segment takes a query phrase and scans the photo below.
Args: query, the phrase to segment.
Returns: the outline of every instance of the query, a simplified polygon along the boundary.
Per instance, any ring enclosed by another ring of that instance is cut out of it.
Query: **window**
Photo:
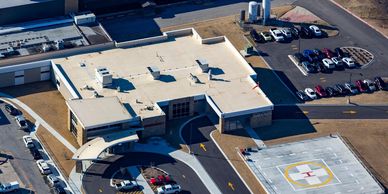
[[[76,117],[75,116],[71,110],[70,113],[70,118],[72,123],[73,121],[74,125],[78,125],[78,121]]]
[[[173,108],[172,112],[173,114],[173,118],[178,118],[182,117],[189,116],[190,112],[190,102],[185,102],[181,103],[173,104]]]

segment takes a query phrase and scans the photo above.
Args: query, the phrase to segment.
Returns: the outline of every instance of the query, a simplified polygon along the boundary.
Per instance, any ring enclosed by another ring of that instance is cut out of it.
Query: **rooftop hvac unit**
[[[209,65],[206,60],[202,59],[197,59],[199,60],[195,60],[197,65],[199,66],[202,73],[204,73],[208,72],[209,68]]]
[[[88,13],[90,14],[85,14],[73,16],[74,23],[78,25],[90,23],[94,23],[96,19],[96,16],[92,13]]]
[[[112,86],[112,77],[113,77],[107,69],[108,68],[102,67],[97,67],[96,70],[95,74],[96,76],[96,80],[100,83],[103,88]]]
[[[64,41],[62,40],[55,40],[54,42],[54,46],[56,50],[60,50],[64,48]]]
[[[151,77],[152,76],[154,80],[158,80],[160,77],[160,72],[159,68],[155,66],[150,66],[152,67],[147,67],[147,70],[151,73]]]

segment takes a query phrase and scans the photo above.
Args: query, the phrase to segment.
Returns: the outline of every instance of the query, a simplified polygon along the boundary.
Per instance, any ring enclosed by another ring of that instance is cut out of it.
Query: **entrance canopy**
[[[107,135],[100,137],[98,137],[88,142],[79,148],[73,156],[72,160],[97,160],[99,156],[102,152],[108,148],[121,143],[125,143],[129,142],[138,141],[138,135],[132,130],[125,130],[127,131],[117,132]]]

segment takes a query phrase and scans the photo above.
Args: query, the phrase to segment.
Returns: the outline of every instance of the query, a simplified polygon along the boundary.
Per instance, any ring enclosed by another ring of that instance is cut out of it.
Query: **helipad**
[[[250,152],[247,162],[251,169],[269,193],[318,193],[322,194],[359,193],[384,193],[383,189],[350,150],[340,137],[334,136],[313,139],[274,146],[255,152]]]

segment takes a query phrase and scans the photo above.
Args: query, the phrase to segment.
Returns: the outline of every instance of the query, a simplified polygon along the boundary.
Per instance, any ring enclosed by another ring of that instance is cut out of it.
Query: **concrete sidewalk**
[[[130,174],[134,177],[136,177],[135,179],[138,184],[138,185],[142,187],[142,192],[145,194],[154,194],[154,192],[150,186],[147,182],[143,175],[140,173],[139,169],[135,166],[131,166],[127,168]]]

